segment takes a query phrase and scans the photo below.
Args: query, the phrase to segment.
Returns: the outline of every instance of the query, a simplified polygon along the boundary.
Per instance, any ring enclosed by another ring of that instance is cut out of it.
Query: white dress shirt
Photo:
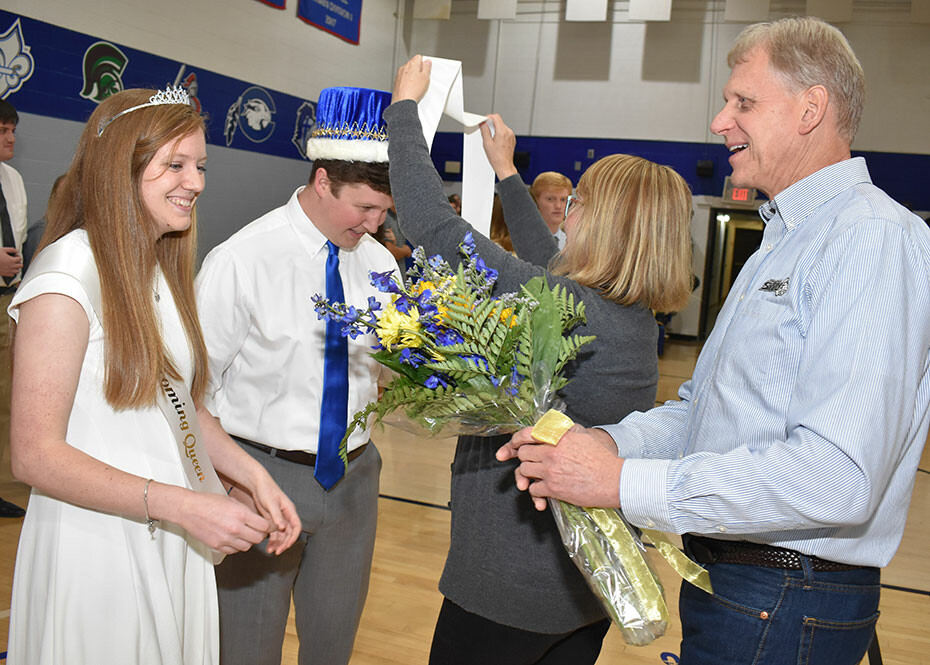
[[[299,188],[285,205],[250,223],[208,254],[197,278],[196,287],[199,311],[209,358],[210,379],[205,403],[229,433],[280,449],[317,452],[323,382],[325,322],[318,319],[311,296],[325,293],[326,239],[302,210],[298,200]],[[390,252],[367,234],[354,249],[339,251],[340,271],[347,303],[360,308],[367,306],[367,298],[373,295],[383,303],[389,302],[388,294],[379,293],[369,282],[369,271],[396,271],[397,264]],[[378,379],[382,367],[370,357],[376,337],[363,334],[355,339],[347,338],[349,354],[349,384],[348,419],[378,397]],[[350,451],[368,442],[369,430],[356,431],[347,442]]]
[[[0,182],[6,202],[14,236],[16,249],[21,251],[27,232],[27,198],[22,178],[17,170],[5,163],[0,163]],[[22,277],[21,273],[11,278],[6,278],[9,285],[19,282]]]

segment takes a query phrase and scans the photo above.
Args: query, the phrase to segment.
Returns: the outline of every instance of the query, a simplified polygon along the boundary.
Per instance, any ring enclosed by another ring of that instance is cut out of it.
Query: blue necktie
[[[348,347],[346,338],[341,334],[342,323],[338,321],[327,320],[326,327],[323,387],[317,459],[313,476],[327,491],[343,477],[345,469],[344,464],[338,453],[339,445],[347,429],[348,403]],[[344,292],[339,270],[339,248],[327,240],[329,253],[326,263],[326,297],[331,302],[345,302]]]

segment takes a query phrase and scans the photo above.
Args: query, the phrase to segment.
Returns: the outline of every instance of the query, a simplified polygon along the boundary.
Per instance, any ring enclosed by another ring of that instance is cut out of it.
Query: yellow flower
[[[507,307],[500,312],[499,319],[502,323],[506,323],[511,329],[517,324],[517,319],[513,307]],[[491,315],[497,315],[498,309],[496,305]]]
[[[411,296],[416,297],[420,296],[425,290],[430,290],[432,294],[431,300],[437,309],[436,322],[442,325],[445,321],[448,308],[445,302],[448,297],[449,292],[453,289],[456,283],[456,276],[448,276],[443,278],[438,285],[434,282],[430,280],[422,280],[410,286],[410,290]]]
[[[379,317],[376,333],[382,345],[388,350],[392,350],[392,347],[409,348],[416,348],[421,346],[422,341],[418,334],[420,328],[419,313],[416,307],[411,306],[406,314],[398,311],[393,303],[386,307]]]
[[[421,280],[412,285],[410,290],[413,296],[420,296],[424,291],[429,290],[435,295],[437,292],[437,287],[431,280]]]
[[[511,329],[516,325],[517,321],[517,317],[515,316],[513,308],[505,308],[501,314],[500,317],[501,322],[509,323],[508,324]]]

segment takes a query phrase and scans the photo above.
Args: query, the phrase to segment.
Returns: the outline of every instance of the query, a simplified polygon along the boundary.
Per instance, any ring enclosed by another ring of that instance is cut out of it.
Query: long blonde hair
[[[120,111],[146,103],[156,90],[129,89],[105,99],[92,114],[82,134],[70,168],[48,204],[47,225],[39,250],[77,228],[86,229],[100,278],[105,349],[105,398],[115,410],[155,405],[157,384],[164,375],[181,378],[163,341],[152,295],[156,264],[160,265],[174,297],[191,351],[193,363],[192,397],[199,403],[204,394],[207,375],[207,354],[196,310],[193,282],[197,243],[195,209],[188,230],[161,235],[142,200],[140,187],[143,173],[158,149],[196,132],[205,132],[204,119],[189,105],[173,104],[144,107],[113,119]],[[112,119],[101,135],[97,137],[101,122]]]
[[[639,304],[657,311],[670,312],[679,310],[686,304],[692,287],[690,238],[691,194],[686,182],[672,169],[635,156],[616,154],[597,160],[581,177],[576,191],[582,206],[565,249],[555,256],[551,267],[554,274],[566,276],[584,285],[601,290],[603,297],[625,305]]]

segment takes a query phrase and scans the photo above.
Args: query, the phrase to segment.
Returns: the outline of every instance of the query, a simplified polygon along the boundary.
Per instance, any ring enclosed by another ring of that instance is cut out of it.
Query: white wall
[[[295,18],[296,0],[283,12],[249,0],[4,0],[5,9],[313,100],[324,86],[339,84],[390,89],[396,66],[415,52],[462,60],[467,104],[475,112],[500,111],[519,134],[713,142],[707,126],[720,104],[720,92],[727,75],[726,50],[744,24],[723,22],[723,0],[674,0],[671,23],[628,22],[627,1],[612,1],[612,20],[605,23],[568,23],[563,20],[564,0],[519,0],[516,21],[478,21],[476,0],[454,0],[450,21],[412,20],[412,0],[364,0],[360,44],[354,47]],[[910,0],[854,0],[853,23],[841,25],[863,63],[868,82],[867,105],[855,149],[930,154],[930,25],[909,23]],[[772,18],[803,12],[804,2],[772,0]]]
[[[709,134],[708,125],[721,104],[721,90],[729,72],[725,58],[730,45],[745,24],[723,22],[723,0],[674,0],[671,23],[628,22],[627,1],[609,2],[614,9],[610,23],[566,23],[563,0],[519,1],[516,21],[477,21],[475,0],[455,0],[450,21],[411,20],[407,0],[404,33],[394,60],[401,61],[414,53],[464,60],[465,105],[475,112],[499,111],[518,134],[705,142],[721,140]],[[930,25],[909,23],[910,0],[854,0],[853,22],[840,25],[862,62],[867,77],[867,98],[862,125],[853,149],[930,154]],[[804,13],[804,2],[772,0],[771,18]]]

